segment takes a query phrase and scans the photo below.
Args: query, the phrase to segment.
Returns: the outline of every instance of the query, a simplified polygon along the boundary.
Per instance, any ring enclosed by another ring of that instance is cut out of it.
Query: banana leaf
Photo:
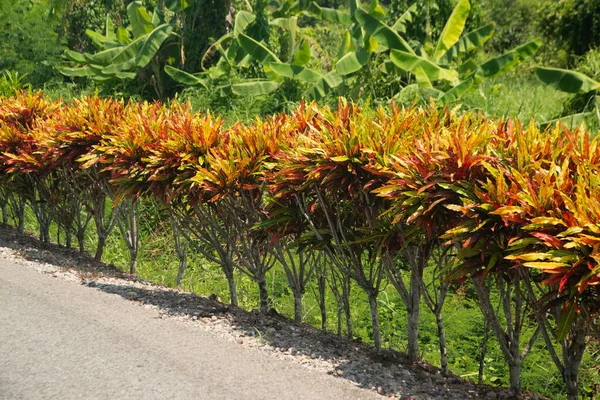
[[[546,84],[551,86],[558,90],[569,93],[577,93],[582,94],[596,90],[600,90],[600,83],[579,72],[555,68],[546,68],[538,67],[536,70],[536,74],[539,79]]]
[[[538,50],[541,45],[541,40],[533,40],[506,53],[490,60],[484,63],[479,67],[478,74],[483,77],[488,78],[499,74],[505,71],[530,57]]]
[[[237,38],[238,42],[243,49],[251,56],[262,64],[267,64],[271,62],[281,62],[278,57],[265,46],[254,39],[240,32]]]
[[[433,55],[433,59],[437,61],[453,46],[457,43],[464,30],[464,27],[470,11],[470,5],[469,0],[459,0],[452,12],[440,36]]]
[[[352,19],[350,14],[335,9],[329,8],[321,7],[314,1],[310,3],[307,11],[309,15],[323,21],[328,22],[340,23],[346,25],[352,24]]]
[[[60,73],[66,76],[73,77],[86,77],[95,75],[95,73],[87,66],[78,68],[63,67],[59,67],[57,68]]]
[[[318,100],[324,97],[334,88],[338,86],[343,82],[343,78],[334,70],[325,75],[310,88],[307,92],[307,98],[314,100]]]
[[[115,56],[120,53],[122,48],[117,47],[109,49],[93,54],[83,53],[83,56],[87,63],[96,64],[106,66],[110,64]]]
[[[186,85],[195,86],[202,86],[208,90],[207,81],[201,78],[197,75],[193,75],[184,71],[178,69],[168,65],[164,67],[165,72],[173,79],[178,82]]]
[[[248,26],[256,19],[255,15],[249,12],[245,11],[240,11],[236,13],[234,28],[233,31],[234,36],[237,37],[239,33],[243,33]]]
[[[413,16],[417,14],[417,3],[414,3],[401,15],[392,27],[392,29],[399,33],[406,33],[406,29],[407,25],[413,22]]]
[[[282,63],[271,63],[267,64],[270,69],[279,75],[287,78],[299,80],[304,82],[313,83],[317,81],[323,77],[319,72],[302,66],[297,65],[293,65]]]
[[[256,96],[261,95],[268,94],[276,90],[280,85],[280,83],[272,81],[263,80],[261,81],[255,81],[247,82],[236,84],[231,85],[231,89],[234,94],[241,96]]]
[[[112,63],[118,64],[126,62],[131,59],[135,59],[144,45],[147,35],[139,37],[129,44],[130,45],[120,47],[119,50],[120,50],[111,60]]]
[[[134,37],[138,38],[145,35],[151,33],[154,27],[152,20],[145,7],[138,1],[134,1],[128,5],[127,12],[130,24]]]
[[[310,44],[305,40],[303,40],[300,45],[293,57],[293,64],[295,65],[304,66],[310,61],[311,57],[311,51]]]
[[[142,68],[146,66],[158,52],[165,40],[171,36],[173,30],[173,26],[169,24],[163,24],[154,29],[147,37],[143,44],[143,45],[136,58],[136,63],[137,67]]]
[[[440,63],[447,64],[454,60],[461,54],[467,53],[480,47],[492,37],[494,33],[494,24],[489,24],[468,33],[463,36],[444,54],[440,60]]]
[[[390,57],[391,61],[402,70],[414,73],[420,67],[430,81],[445,80],[452,82],[458,79],[458,75],[456,71],[442,68],[436,64],[422,57],[409,53],[397,50],[392,50]]]
[[[335,68],[338,73],[342,75],[348,75],[355,72],[360,70],[367,62],[371,53],[364,51],[355,52],[353,51],[348,53],[344,56],[336,63]]]
[[[357,9],[354,16],[361,27],[363,28],[367,35],[371,36],[376,39],[381,46],[385,48],[400,50],[411,53],[415,53],[410,46],[397,32],[376,18],[370,15],[362,9]]]

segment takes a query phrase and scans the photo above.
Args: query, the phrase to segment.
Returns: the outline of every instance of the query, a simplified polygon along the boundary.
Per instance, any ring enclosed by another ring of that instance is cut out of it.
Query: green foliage
[[[0,71],[4,70],[15,71],[21,76],[25,76],[27,82],[36,87],[41,87],[47,82],[61,77],[53,68],[59,60],[61,48],[56,31],[60,20],[49,16],[49,7],[47,1],[24,1],[0,0],[0,24],[2,28],[0,32]]]
[[[581,56],[594,47],[600,45],[600,0],[559,0],[559,1],[547,1],[541,11],[541,18],[539,22],[539,29],[544,33],[546,40],[558,43],[559,47],[564,49],[568,56],[568,62],[572,64],[576,56]]]
[[[72,66],[63,66],[59,69],[62,74],[72,77],[90,77],[98,84],[108,87],[112,87],[116,84],[137,78],[142,81],[144,85],[151,85],[159,99],[164,99],[167,95],[162,69],[163,65],[167,63],[171,54],[178,54],[170,48],[174,37],[172,25],[164,22],[160,14],[156,12],[151,16],[140,2],[131,2],[127,9],[131,25],[126,29],[120,27],[115,31],[110,16],[106,16],[105,35],[87,30],[87,34],[101,50],[95,54],[85,53],[81,54],[71,50],[65,52],[66,56],[71,60]]]

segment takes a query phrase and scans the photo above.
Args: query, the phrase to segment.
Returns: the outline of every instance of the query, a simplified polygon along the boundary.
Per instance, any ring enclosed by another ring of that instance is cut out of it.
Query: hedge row
[[[497,338],[510,369],[512,390],[520,391],[520,365],[529,345],[519,340],[524,320],[533,317],[538,325],[534,339],[544,340],[556,365],[564,377],[569,398],[577,398],[577,371],[589,336],[598,333],[597,317],[600,311],[600,155],[599,142],[587,132],[558,125],[541,131],[532,123],[525,129],[518,120],[490,120],[480,115],[428,108],[362,109],[341,99],[336,111],[304,103],[288,116],[284,114],[226,127],[220,118],[209,113],[193,114],[187,104],[139,104],[87,96],[70,104],[51,101],[38,94],[23,94],[0,101],[0,199],[5,223],[9,218],[22,228],[25,203],[34,210],[43,240],[49,240],[49,223],[54,220],[70,237],[74,234],[83,250],[83,232],[93,219],[100,239],[95,258],[100,259],[105,238],[115,224],[121,227],[131,254],[131,272],[135,272],[137,253],[136,200],[143,196],[159,199],[171,213],[174,232],[220,266],[228,280],[233,304],[237,301],[233,271],[238,269],[257,282],[263,312],[270,308],[265,275],[277,263],[284,266],[300,315],[302,295],[310,279],[332,281],[339,293],[341,312],[347,312],[350,283],[365,290],[371,306],[375,346],[380,346],[377,296],[385,280],[398,290],[408,312],[409,358],[418,359],[418,322],[422,297],[441,323],[441,308],[450,283],[471,281],[482,311]],[[437,297],[429,295],[423,283],[424,268],[438,268]],[[489,300],[492,287],[499,292],[504,305],[497,311]],[[115,204],[109,214],[103,208],[108,198]],[[185,261],[185,247],[177,240],[178,253]],[[440,323],[440,342],[446,340]]]

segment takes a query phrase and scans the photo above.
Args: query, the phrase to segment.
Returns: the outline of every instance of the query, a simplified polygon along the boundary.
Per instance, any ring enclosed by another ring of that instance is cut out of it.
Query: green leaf
[[[557,327],[557,338],[560,342],[565,339],[570,331],[576,319],[577,315],[577,307],[575,301],[571,300],[561,311]]]
[[[538,50],[541,45],[541,40],[534,40],[516,48],[500,56],[494,58],[486,62],[479,67],[478,74],[483,77],[488,78],[502,73],[526,59],[530,57]]]
[[[59,67],[57,68],[60,73],[66,76],[73,77],[86,77],[95,75],[95,74],[87,65],[86,67],[76,68],[63,67]]]
[[[346,29],[343,34],[342,41],[342,43],[338,52],[338,60],[350,52],[356,50],[350,32]]]
[[[447,64],[457,58],[461,54],[467,53],[480,47],[492,37],[494,33],[494,24],[488,24],[474,31],[472,31],[461,37],[443,56],[440,61]]]
[[[317,81],[323,77],[319,72],[302,66],[296,65],[292,65],[284,63],[270,63],[266,65],[273,71],[277,74],[287,78],[299,80],[305,82],[313,83]]]
[[[334,70],[325,75],[310,88],[307,93],[307,98],[318,100],[324,97],[334,88],[338,86],[343,82],[343,78],[337,73],[338,72]]]
[[[370,6],[369,9],[369,14],[374,17],[380,19],[384,17],[385,17],[385,11],[381,5],[380,5],[378,0],[371,0]]]
[[[112,18],[108,13],[106,17],[105,28],[105,34],[108,41],[115,41],[116,39],[115,33],[114,30],[114,25],[112,19]]]
[[[256,96],[261,95],[268,94],[272,92],[278,88],[280,84],[279,82],[267,81],[255,81],[236,84],[231,85],[232,92],[237,95],[242,96]]]
[[[360,70],[367,62],[369,58],[370,52],[360,51],[358,52],[349,52],[338,61],[335,66],[337,72],[342,75],[347,75],[355,72]]]
[[[272,62],[281,62],[278,57],[265,46],[254,39],[242,33],[239,33],[237,38],[238,42],[243,49],[251,56],[262,64],[266,64]]]
[[[194,0],[165,0],[164,3],[166,7],[170,10],[174,12],[180,12],[184,10],[190,6],[194,3]]]
[[[399,33],[406,33],[406,26],[413,22],[413,16],[417,14],[417,4],[416,2],[410,6],[398,19],[392,27],[392,29]]]
[[[133,72],[121,72],[115,74],[116,77],[123,80],[135,79],[137,75],[137,73]]]
[[[78,63],[84,64],[86,63],[86,59],[84,57],[81,53],[66,49],[64,53],[67,58]]]
[[[117,39],[122,45],[128,44],[132,41],[129,37],[129,33],[126,28],[120,27],[117,30],[116,40]]]
[[[392,49],[400,50],[411,53],[415,53],[410,46],[397,32],[376,18],[370,15],[361,9],[357,9],[354,15],[360,26],[365,30],[366,34],[371,36],[377,40],[382,47]]]
[[[307,9],[307,14],[322,21],[328,22],[339,23],[346,25],[352,24],[352,20],[350,14],[337,10],[336,9],[320,7],[316,2],[312,1]]]
[[[136,57],[136,63],[137,67],[142,68],[146,66],[158,52],[165,40],[170,36],[173,29],[173,26],[169,24],[163,24],[154,29],[148,36],[144,42],[142,47]]]
[[[256,19],[255,15],[249,12],[243,10],[236,13],[235,22],[233,32],[234,36],[237,37],[239,33],[243,33],[250,24]]]
[[[82,54],[86,61],[90,63],[95,64],[106,66],[110,64],[115,56],[120,53],[122,47],[116,47],[96,53],[92,55],[86,53]]]
[[[145,7],[138,1],[134,1],[128,5],[127,12],[130,24],[134,37],[138,38],[147,34],[151,32],[154,28],[151,17]]]
[[[97,32],[87,29],[86,28],[85,33],[90,39],[91,39],[93,44],[99,49],[103,49],[106,47],[105,44],[108,40],[105,36]]]
[[[202,79],[196,75],[193,75],[186,72],[173,67],[167,65],[164,69],[167,74],[173,79],[178,82],[186,85],[195,86],[202,86],[208,90],[208,87],[205,79]]]
[[[441,105],[445,105],[457,100],[473,86],[473,78],[468,78],[452,88],[447,91],[440,97],[438,101],[439,101]]]
[[[445,69],[422,57],[420,57],[414,54],[396,50],[392,50],[390,56],[391,61],[401,69],[412,73],[421,72],[425,73],[427,77],[430,81],[445,80],[452,82],[458,79],[458,75],[456,71]],[[417,71],[420,67],[421,71]]]
[[[551,86],[557,90],[569,93],[577,93],[582,94],[596,90],[600,90],[600,83],[579,72],[555,68],[548,68],[538,67],[536,70],[536,74],[539,79],[546,84]]]
[[[122,72],[128,72],[126,71],[132,72],[131,70],[135,69],[135,59],[131,59],[123,63],[117,64],[111,64],[108,66],[102,69],[102,73],[108,75],[114,75],[118,74]]]
[[[136,59],[139,53],[145,42],[147,35],[146,36],[138,37],[132,42],[128,45],[117,48],[117,50],[120,50],[111,60],[112,63],[118,64],[126,62],[131,59]]]
[[[311,60],[311,51],[310,44],[305,40],[303,40],[300,45],[298,50],[296,52],[293,57],[293,64],[301,66],[305,65]]]
[[[436,47],[433,58],[437,61],[458,41],[464,29],[464,27],[470,11],[470,4],[468,0],[459,0],[448,20],[441,34]]]

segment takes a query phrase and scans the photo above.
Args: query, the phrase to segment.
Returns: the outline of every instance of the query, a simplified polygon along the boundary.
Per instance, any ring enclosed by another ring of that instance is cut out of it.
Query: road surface
[[[267,353],[243,347],[202,329],[200,325],[169,318],[160,319],[158,311],[141,307],[123,298],[45,275],[7,260],[0,259],[0,399],[274,399],[382,399],[375,393],[355,387],[349,382],[272,357]]]

